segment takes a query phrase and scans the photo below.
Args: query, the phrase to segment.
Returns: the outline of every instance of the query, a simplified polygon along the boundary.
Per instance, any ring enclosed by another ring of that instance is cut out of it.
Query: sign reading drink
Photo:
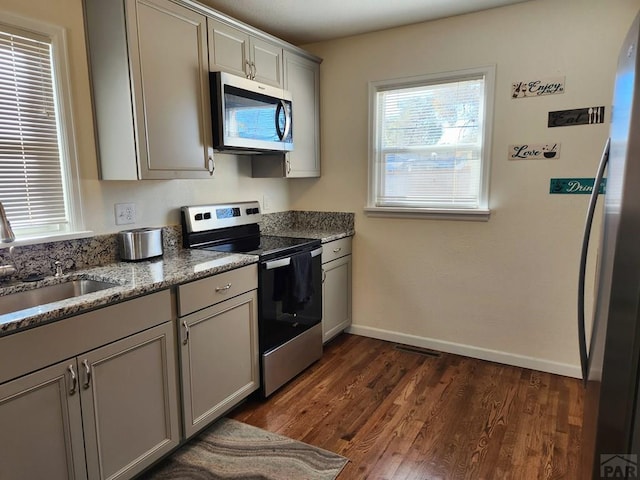
[[[560,77],[556,77],[524,81],[512,82],[512,90],[511,94],[512,98],[536,97],[545,95],[560,94],[565,92],[565,76]]]
[[[549,143],[547,144],[527,144],[509,145],[509,160],[526,160],[549,159],[556,159],[560,157],[560,143]]]
[[[550,194],[591,194],[595,179],[593,178],[552,178],[550,181]],[[599,194],[606,194],[606,178],[603,179],[599,189]]]

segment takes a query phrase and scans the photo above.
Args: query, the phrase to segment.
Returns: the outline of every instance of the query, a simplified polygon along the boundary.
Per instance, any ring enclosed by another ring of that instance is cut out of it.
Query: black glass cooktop
[[[261,260],[267,260],[273,258],[284,256],[307,250],[313,250],[321,245],[320,240],[314,239],[291,237],[284,237],[263,235],[232,240],[225,243],[214,245],[202,245],[197,248],[232,253],[242,253],[260,256]]]

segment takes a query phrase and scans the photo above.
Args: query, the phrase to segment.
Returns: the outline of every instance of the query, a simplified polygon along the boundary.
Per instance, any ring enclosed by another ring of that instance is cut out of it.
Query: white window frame
[[[66,229],[53,233],[44,231],[32,233],[25,232],[22,236],[16,231],[16,241],[10,245],[24,245],[75,238],[88,237],[92,232],[84,231],[84,226],[74,124],[72,109],[72,96],[70,84],[68,49],[66,30],[62,27],[0,11],[0,30],[4,25],[9,30],[17,30],[33,34],[34,38],[43,37],[50,39],[52,52],[52,71],[58,119],[58,139],[61,164],[61,171],[64,185],[65,201],[69,222]],[[8,244],[0,244],[0,248],[11,246]]]
[[[387,217],[428,218],[464,220],[474,220],[487,221],[490,215],[489,202],[489,183],[491,156],[491,146],[495,81],[495,65],[489,65],[474,68],[417,76],[369,82],[369,127],[368,198],[367,205],[364,210],[368,216]],[[480,75],[484,77],[485,86],[484,95],[484,115],[481,154],[481,180],[479,196],[479,204],[477,208],[439,208],[376,206],[376,200],[384,165],[377,151],[378,139],[378,115],[377,94],[382,91],[405,88],[476,78]]]

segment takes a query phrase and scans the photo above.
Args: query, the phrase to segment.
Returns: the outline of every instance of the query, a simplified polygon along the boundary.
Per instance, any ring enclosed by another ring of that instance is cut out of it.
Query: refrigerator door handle
[[[609,157],[610,141],[609,137],[605,145],[595,179],[589,202],[585,224],[580,260],[580,264],[578,284],[578,334],[580,358],[583,382],[586,387],[588,379],[589,360],[588,356],[586,340],[585,315],[585,282],[587,257],[593,220],[600,188]]]

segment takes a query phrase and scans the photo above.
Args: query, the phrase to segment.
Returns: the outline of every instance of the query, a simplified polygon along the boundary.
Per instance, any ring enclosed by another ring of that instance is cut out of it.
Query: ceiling
[[[528,0],[240,0],[199,0],[210,7],[296,45],[317,42],[431,20],[523,2]]]

